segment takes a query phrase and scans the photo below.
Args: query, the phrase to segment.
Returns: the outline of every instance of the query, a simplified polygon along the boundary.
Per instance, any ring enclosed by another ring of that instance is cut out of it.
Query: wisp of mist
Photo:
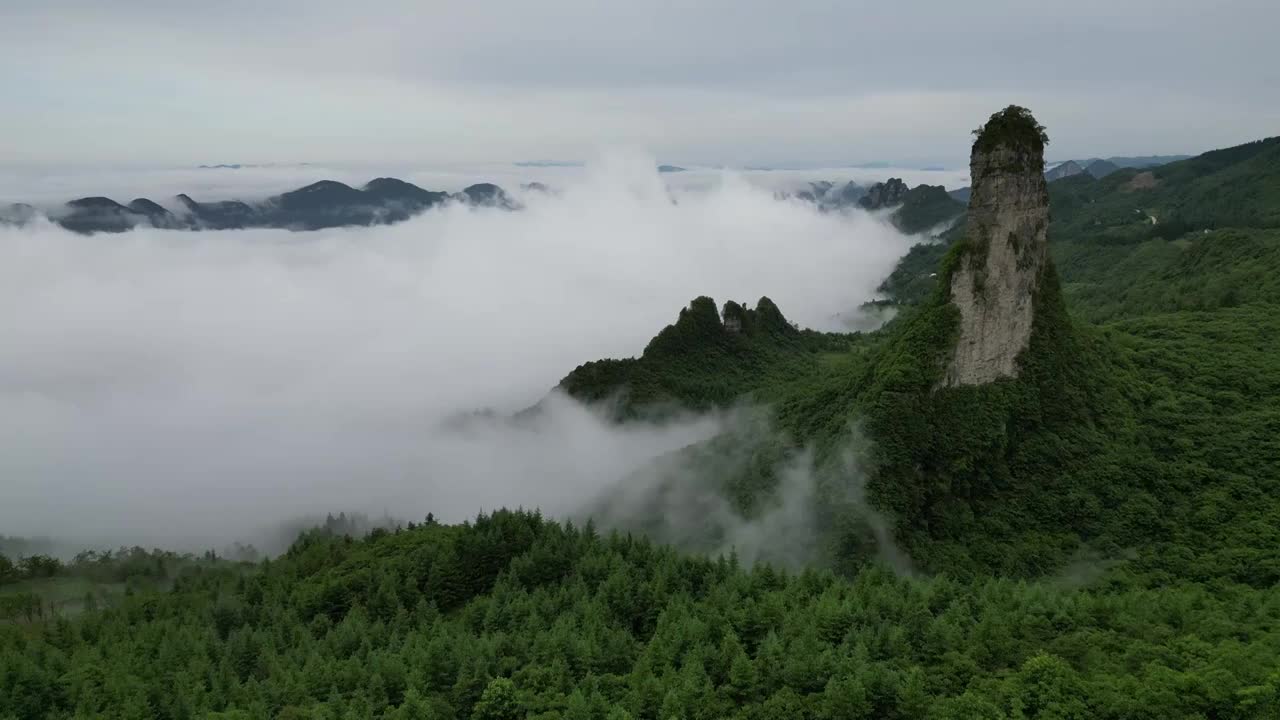
[[[536,431],[495,422],[458,425],[447,420],[480,408],[506,414],[540,401],[576,365],[596,358],[633,356],[696,295],[751,302],[767,294],[800,326],[843,330],[839,317],[868,299],[912,241],[870,213],[822,214],[802,202],[781,199],[730,174],[705,192],[672,192],[644,156],[617,153],[588,168],[581,179],[553,193],[528,193],[521,212],[446,206],[397,225],[297,233],[274,230],[195,232],[139,230],[117,235],[78,236],[47,223],[0,230],[0,532],[193,546],[236,539],[283,518],[339,510],[456,520],[499,506],[537,508],[554,515],[573,511],[585,498],[656,457],[716,433],[717,417],[687,418],[658,426],[616,427],[567,397],[553,397]]]

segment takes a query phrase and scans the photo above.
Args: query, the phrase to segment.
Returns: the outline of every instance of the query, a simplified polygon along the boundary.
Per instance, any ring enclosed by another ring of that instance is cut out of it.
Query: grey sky
[[[878,160],[958,164],[964,160],[968,130],[1009,101],[1025,104],[1051,129],[1051,156],[1195,152],[1280,132],[1280,5],[1270,0],[1124,0],[920,2],[713,0],[686,2],[569,0],[458,2],[176,2],[153,0],[6,0],[0,5],[1,163],[13,165],[177,165],[208,162],[420,163],[585,157],[601,146],[641,146],[665,160],[699,163],[833,163]]]

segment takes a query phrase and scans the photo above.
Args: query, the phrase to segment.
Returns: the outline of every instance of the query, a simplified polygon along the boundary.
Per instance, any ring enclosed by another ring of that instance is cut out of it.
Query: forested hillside
[[[734,411],[723,435],[684,449],[587,506],[577,524],[504,509],[457,526],[426,521],[356,539],[332,530],[307,532],[283,556],[258,563],[137,553],[79,570],[31,560],[0,564],[0,595],[12,612],[0,622],[0,718],[582,718],[651,720],[721,718],[1079,719],[1280,718],[1280,251],[1280,144],[1273,138],[1158,167],[1065,178],[1049,186],[1048,262],[1037,279],[1034,324],[1016,375],[980,385],[942,386],[959,318],[948,289],[959,268],[983,260],[963,222],[937,243],[912,249],[883,288],[900,315],[876,333],[826,334],[794,327],[768,297],[751,307],[698,297],[635,358],[588,361],[565,376],[561,391],[607,408],[612,423],[659,422],[677,411]],[[115,590],[80,603],[52,605],[41,596],[95,568]]]
[[[1274,661],[1280,651],[1280,607],[1272,592],[1228,585],[1210,588],[1185,581],[1150,590],[1117,575],[1097,590],[1074,588],[1075,581],[1033,585],[1004,579],[904,578],[871,566],[850,579],[815,570],[791,575],[764,565],[744,570],[733,558],[703,559],[637,539],[547,522],[534,515],[500,512],[460,527],[429,524],[360,540],[324,534],[306,535],[284,556],[251,569],[214,567],[178,578],[172,592],[133,594],[109,609],[35,626],[0,627],[0,707],[6,717],[235,718],[647,718],[1154,718],[1191,717],[1272,718],[1280,707],[1280,677]]]
[[[1052,183],[1049,245],[1058,277],[1046,285],[1043,311],[1021,381],[940,394],[927,392],[937,380],[932,368],[949,332],[949,310],[941,292],[964,234],[963,223],[941,243],[914,247],[884,286],[904,314],[879,333],[824,336],[822,346],[778,352],[773,343],[724,331],[706,299],[699,300],[653,342],[684,338],[671,359],[657,357],[652,346],[641,359],[588,364],[570,374],[562,386],[584,398],[625,397],[633,404],[657,397],[699,408],[732,397],[767,405],[777,432],[766,439],[750,435],[749,461],[723,464],[718,480],[739,508],[754,508],[776,481],[776,468],[806,448],[817,449],[818,521],[826,525],[819,562],[848,570],[874,553],[862,509],[847,498],[861,499],[861,478],[852,481],[842,460],[856,436],[870,435],[873,447],[860,458],[873,469],[867,489],[871,504],[894,520],[896,540],[920,568],[958,573],[1037,575],[1056,572],[1081,553],[1108,556],[1182,576],[1226,576],[1261,587],[1275,582],[1280,446],[1273,438],[1280,418],[1277,307],[1280,271],[1280,229],[1221,227],[1236,218],[1265,218],[1280,166],[1274,141],[1263,141],[1155,169],[1160,181],[1148,194],[1127,187],[1138,171],[1123,170],[1100,180],[1077,178]],[[1228,198],[1214,229],[1198,226],[1166,239],[1160,225],[1105,210],[1146,198],[1152,213],[1196,206],[1196,188],[1243,175],[1254,182]],[[755,355],[775,358],[769,366],[731,361],[720,349],[725,342],[760,346]],[[596,368],[633,366],[637,376],[604,376]],[[701,336],[685,329],[693,309],[703,318]],[[1207,507],[1217,508],[1214,527],[1202,526]],[[1221,563],[1221,553],[1233,553],[1243,562]],[[1073,203],[1083,191],[1095,199]]]

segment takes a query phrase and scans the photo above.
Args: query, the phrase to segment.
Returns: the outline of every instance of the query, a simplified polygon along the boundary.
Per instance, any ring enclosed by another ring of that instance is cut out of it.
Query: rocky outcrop
[[[793,334],[797,329],[785,318],[775,303],[767,297],[761,297],[754,309],[750,309],[744,305],[734,301],[728,301],[724,304],[721,314],[722,325],[725,331],[731,334],[754,334],[762,332],[776,334]]]
[[[899,178],[891,178],[887,181],[877,183],[868,190],[865,196],[859,200],[859,205],[865,209],[872,210],[895,206],[901,204],[909,190],[905,182]]]
[[[722,315],[723,325],[726,331],[737,334],[742,331],[746,314],[745,308],[739,303],[732,301],[727,301],[723,308]]]
[[[983,384],[1018,374],[1017,357],[1028,346],[1033,326],[1037,293],[1047,261],[1047,234],[1049,215],[1049,197],[1043,169],[1044,131],[1026,109],[1014,106],[994,115],[980,131],[971,153],[972,187],[964,246],[950,273],[950,301],[959,309],[959,335],[943,381],[948,386]]]

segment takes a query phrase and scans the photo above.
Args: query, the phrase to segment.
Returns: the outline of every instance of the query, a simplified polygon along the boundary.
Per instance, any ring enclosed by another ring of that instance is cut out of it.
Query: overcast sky
[[[710,164],[832,164],[887,160],[902,164],[962,164],[967,157],[968,131],[1010,101],[1026,105],[1050,128],[1050,157],[1199,151],[1280,133],[1280,4],[1270,0],[1139,0],[871,2],[848,0],[703,0],[699,1],[487,0],[480,2],[298,2],[130,0],[3,0],[0,6],[0,165],[178,165],[221,162],[432,163],[586,157],[602,146],[640,146],[665,161]]]

